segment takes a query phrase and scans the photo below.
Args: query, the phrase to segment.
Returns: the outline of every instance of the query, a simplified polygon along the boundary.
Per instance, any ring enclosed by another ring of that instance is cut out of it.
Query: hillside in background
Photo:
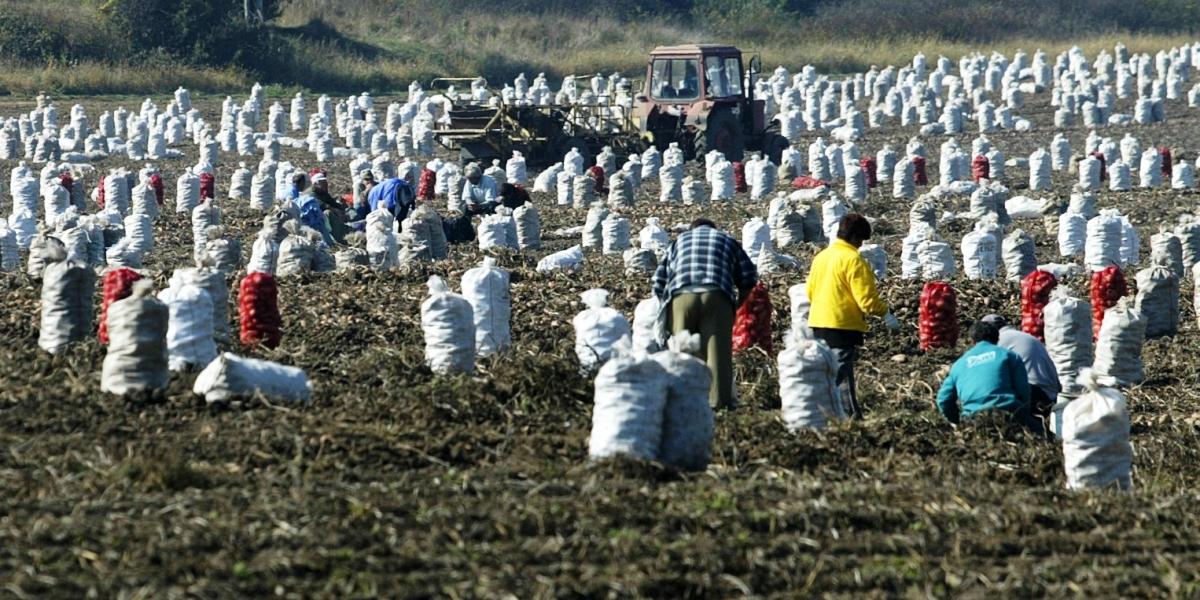
[[[0,5],[0,91],[23,93],[44,89],[60,93],[138,93],[169,90],[180,84],[211,92],[238,88],[255,79],[284,87],[336,92],[367,90],[379,93],[405,88],[410,80],[482,74],[495,83],[522,72],[558,75],[616,70],[637,74],[654,45],[717,40],[761,53],[766,66],[812,64],[825,71],[848,71],[904,62],[916,51],[954,56],[973,51],[1058,50],[1077,43],[1090,52],[1123,41],[1137,52],[1187,42],[1200,26],[1200,9],[1194,0],[849,0],[612,0],[580,7],[565,0],[265,0],[266,26],[247,26],[242,16],[242,0],[4,0]]]

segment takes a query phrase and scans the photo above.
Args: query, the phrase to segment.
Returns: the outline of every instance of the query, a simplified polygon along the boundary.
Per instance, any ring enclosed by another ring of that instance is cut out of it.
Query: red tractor
[[[778,133],[777,124],[766,122],[764,100],[754,98],[754,83],[760,70],[760,62],[757,56],[751,58],[747,74],[742,53],[737,47],[711,44],[657,47],[651,54],[644,89],[634,100],[633,119],[645,141],[663,151],[672,142],[678,142],[687,157],[700,159],[712,149],[720,150],[729,161],[742,161],[746,149],[762,151],[777,165],[782,152],[790,142]]]

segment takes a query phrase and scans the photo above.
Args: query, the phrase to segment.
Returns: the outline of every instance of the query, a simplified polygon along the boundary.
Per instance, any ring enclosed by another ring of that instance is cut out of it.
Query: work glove
[[[895,331],[900,329],[901,325],[898,319],[889,311],[883,318],[884,323],[888,329]]]

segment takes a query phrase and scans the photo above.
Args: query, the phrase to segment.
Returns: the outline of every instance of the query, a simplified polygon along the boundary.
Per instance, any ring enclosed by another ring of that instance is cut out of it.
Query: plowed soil
[[[419,309],[429,274],[445,275],[457,290],[460,274],[483,258],[474,246],[455,246],[450,260],[396,273],[348,272],[281,279],[284,342],[277,351],[230,349],[304,368],[316,386],[311,406],[286,406],[257,400],[218,410],[190,392],[194,375],[176,374],[161,399],[122,399],[99,392],[103,348],[93,339],[56,358],[38,350],[39,286],[22,273],[0,276],[0,595],[23,598],[438,597],[464,598],[980,597],[1014,596],[1167,597],[1200,595],[1200,517],[1195,509],[1200,472],[1199,334],[1186,280],[1181,335],[1145,345],[1146,383],[1129,391],[1136,456],[1133,493],[1066,491],[1061,446],[986,420],[955,429],[932,408],[933,393],[957,351],[919,352],[915,324],[920,282],[898,279],[900,241],[908,226],[908,202],[892,200],[881,187],[860,210],[876,218],[893,276],[881,286],[906,328],[872,335],[859,366],[859,385],[868,418],[819,433],[789,434],[780,422],[774,359],[752,352],[737,357],[741,409],[717,415],[712,467],[696,475],[625,461],[587,464],[592,387],[577,371],[570,320],[585,289],[604,286],[627,316],[650,289],[646,279],[625,277],[620,256],[590,256],[581,276],[537,274],[533,267],[540,255],[578,243],[575,239],[549,239],[543,254],[500,256],[513,275],[513,350],[483,362],[474,377],[434,377],[424,365]],[[158,248],[145,265],[161,285],[192,253],[189,222],[173,212],[174,178],[197,157],[189,145],[185,161],[163,161],[169,206],[155,228]],[[1100,207],[1119,207],[1140,227],[1145,258],[1156,227],[1195,209],[1195,196],[1163,190],[1099,194]],[[689,207],[659,205],[651,183],[628,214],[636,231],[651,214],[669,225],[705,215],[733,231],[767,208],[741,195],[735,203]],[[1177,158],[1194,162],[1200,138],[1200,110],[1172,100],[1166,124],[1102,130],[1116,141],[1130,130],[1143,144],[1170,144]],[[963,325],[987,313],[1019,314],[1017,283],[955,281]],[[1047,93],[1021,112],[1040,126],[1034,132],[989,135],[1008,157],[1024,156],[1053,137]],[[224,196],[238,157],[223,154],[216,181],[227,224],[248,249],[261,216]],[[795,252],[805,269],[769,278],[778,348],[789,325],[787,287],[802,281],[814,248]],[[555,207],[552,196],[535,194],[547,232],[582,223],[583,212]],[[872,154],[888,141],[898,148],[916,131],[894,127],[869,131],[859,146]],[[1036,236],[1040,262],[1059,262],[1056,242],[1036,220],[1016,223]],[[60,115],[80,101],[93,121],[116,100],[58,99]],[[1027,188],[1027,169],[1011,167],[1006,183],[1019,195]],[[345,161],[328,165],[335,189],[350,185]],[[1066,199],[1075,175],[1055,172],[1056,198]],[[938,136],[926,140],[931,178],[936,177]],[[218,99],[200,103],[209,121],[219,119]],[[941,232],[957,250],[965,225]],[[311,157],[288,149],[284,158],[311,168]],[[1077,127],[1067,131],[1078,153],[1087,131]],[[13,100],[0,107],[7,116],[32,106]],[[100,168],[138,163],[110,158]],[[1070,283],[1082,295],[1086,281]]]

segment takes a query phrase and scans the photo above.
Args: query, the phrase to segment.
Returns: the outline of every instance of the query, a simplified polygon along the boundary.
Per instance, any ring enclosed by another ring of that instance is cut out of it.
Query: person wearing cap
[[[498,187],[496,181],[489,176],[485,176],[477,163],[472,162],[466,166],[464,173],[466,181],[463,187],[461,198],[467,215],[478,215],[493,214],[498,203]]]
[[[1000,329],[998,345],[1016,354],[1024,364],[1031,390],[1032,412],[1039,417],[1048,416],[1062,389],[1056,367],[1043,343],[1035,337],[1011,326],[1003,316],[995,314],[984,316],[982,321],[991,323]]]
[[[1019,356],[999,345],[1000,329],[995,323],[980,320],[971,327],[971,338],[976,343],[955,362],[937,394],[937,408],[954,425],[984,412],[999,412],[1037,432],[1045,432],[1042,423],[1032,413],[1030,386],[1024,364]]]
[[[290,195],[289,201],[297,219],[305,226],[320,232],[324,241],[328,245],[333,245],[334,241],[320,203],[313,194],[308,192],[307,175],[303,173],[296,173],[292,179],[292,191],[295,195]]]
[[[347,224],[347,216],[344,204],[333,198],[329,191],[327,174],[320,170],[314,170],[311,174],[312,186],[311,191],[312,195],[318,202],[323,210],[330,234],[335,243],[344,245],[346,235],[351,231]]]
[[[871,226],[865,217],[856,213],[844,215],[839,224],[836,240],[814,257],[806,286],[810,304],[809,325],[815,337],[823,341],[830,347],[838,361],[837,382],[847,413],[857,418],[863,416],[856,394],[854,370],[858,347],[863,345],[868,327],[866,316],[882,317],[886,326],[893,330],[899,329],[900,325],[878,293],[874,271],[858,251],[871,234]]]

